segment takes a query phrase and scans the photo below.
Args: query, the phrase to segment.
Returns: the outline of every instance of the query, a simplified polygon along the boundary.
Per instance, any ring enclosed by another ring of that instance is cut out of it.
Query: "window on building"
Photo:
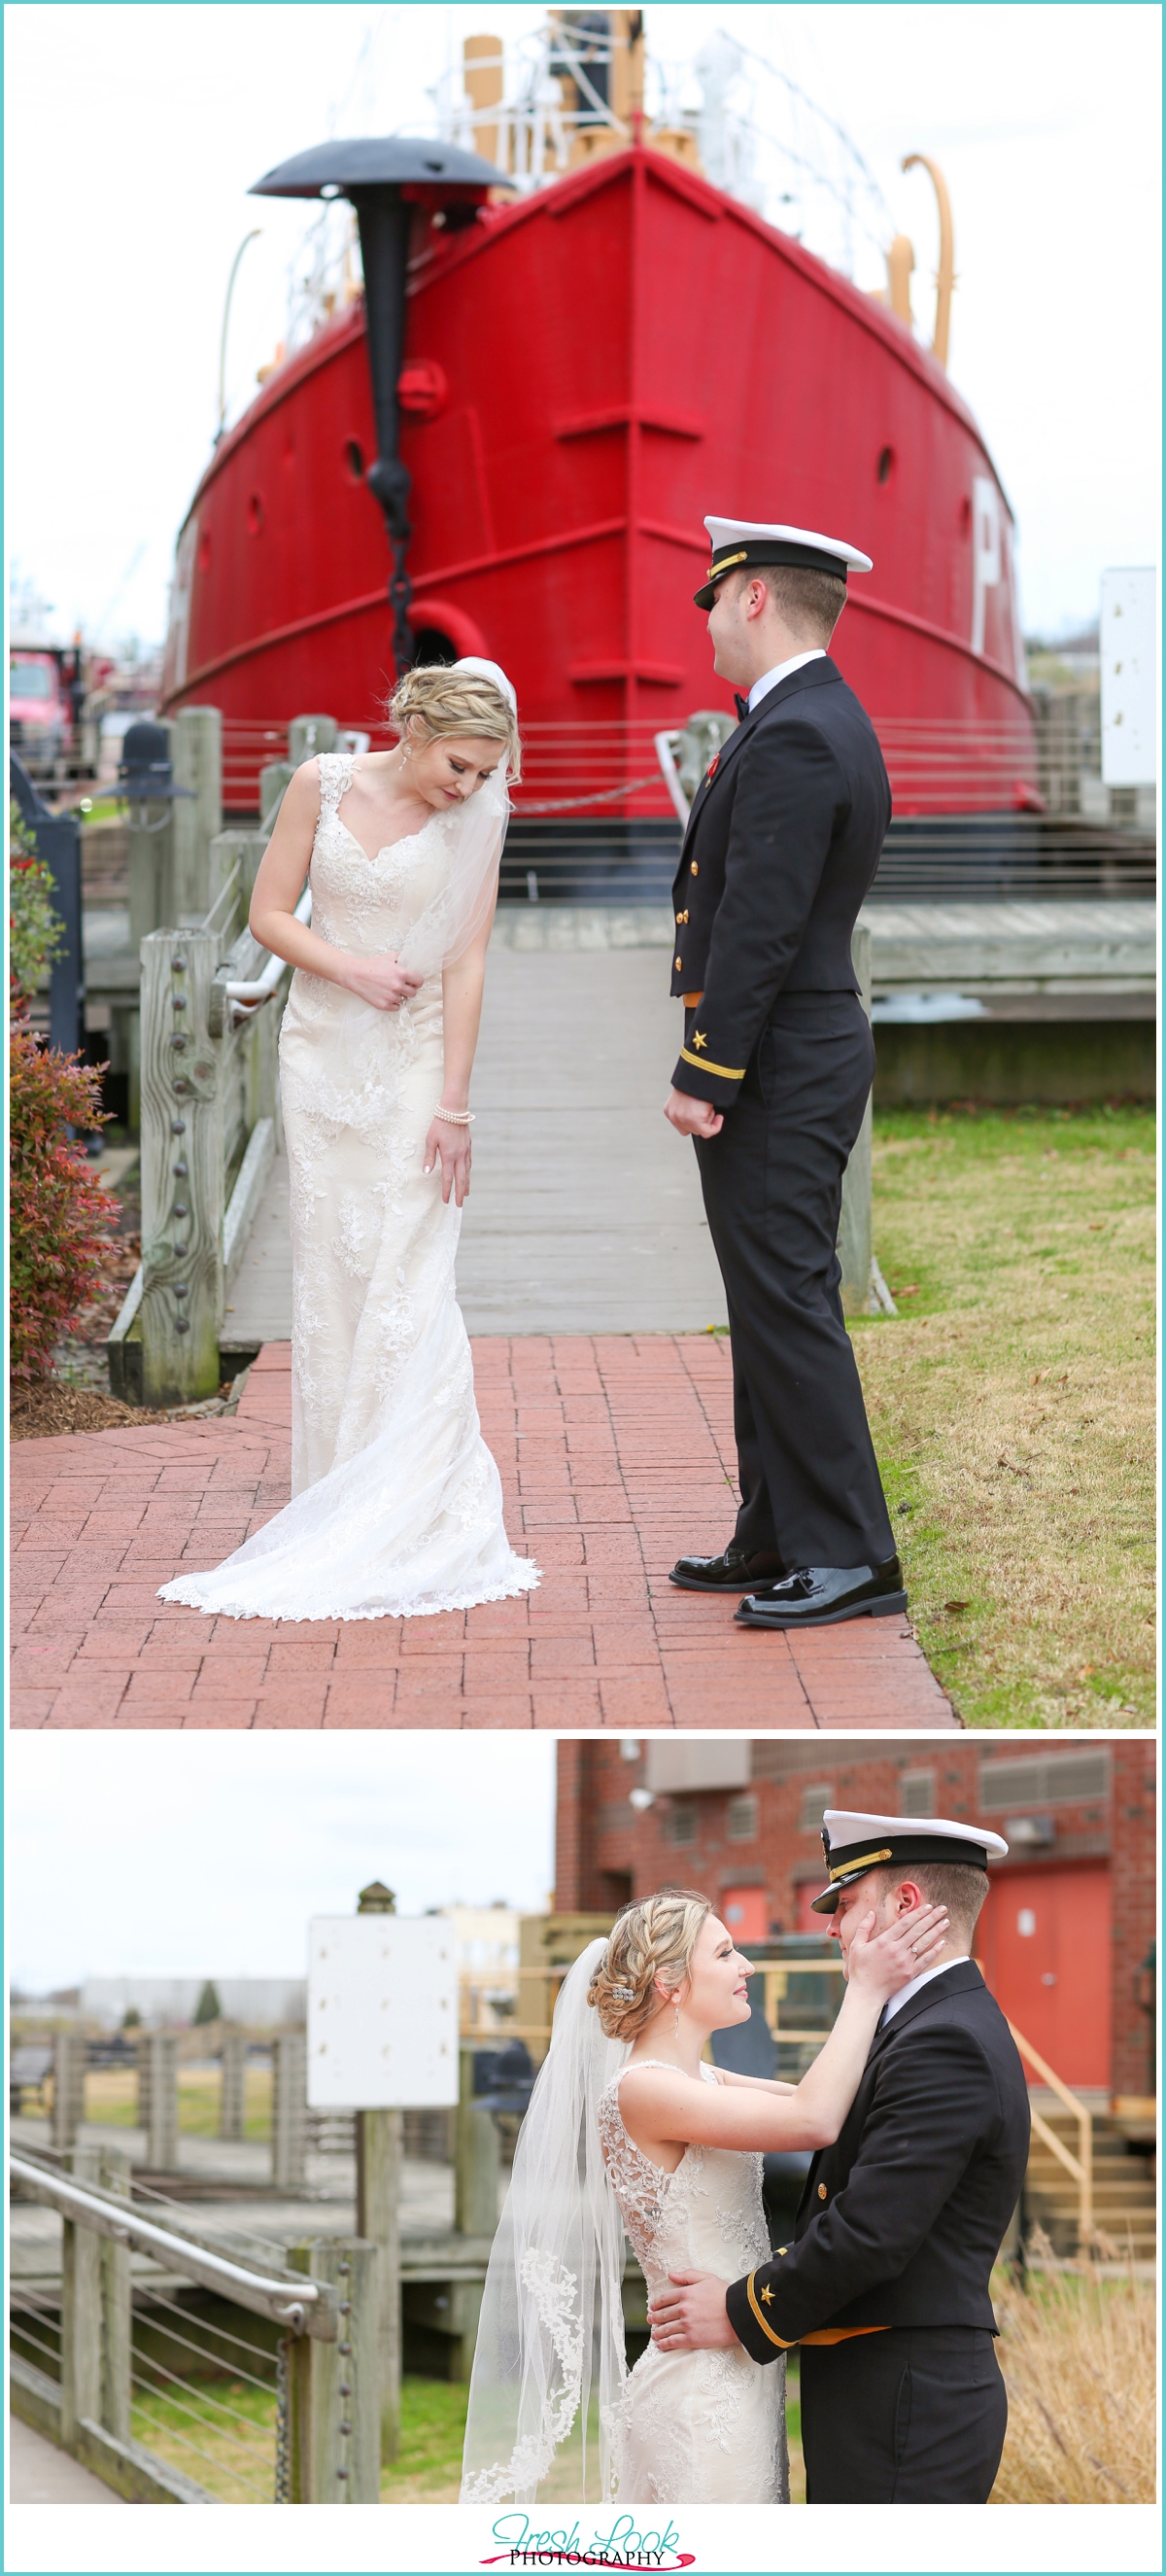
[[[833,1789],[830,1783],[815,1783],[809,1785],[803,1790],[799,1821],[799,1830],[821,1832],[823,1811],[833,1804]]]
[[[695,1844],[697,1839],[698,1821],[695,1806],[691,1801],[676,1800],[667,1819],[667,1838],[676,1846],[686,1847]]]
[[[901,1812],[904,1816],[933,1817],[936,1812],[936,1779],[933,1769],[912,1769],[901,1774],[899,1794]]]
[[[1058,1803],[1083,1803],[1107,1797],[1109,1785],[1109,1749],[1100,1747],[1012,1759],[992,1758],[981,1762],[979,1792],[981,1806],[986,1812],[1004,1810],[1017,1813]]]
[[[756,1840],[758,1828],[758,1814],[756,1797],[745,1795],[730,1800],[726,1811],[725,1830],[727,1840],[742,1842]]]

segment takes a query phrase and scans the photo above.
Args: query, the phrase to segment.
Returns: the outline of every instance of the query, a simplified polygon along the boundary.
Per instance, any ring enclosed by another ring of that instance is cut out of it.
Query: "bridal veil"
[[[586,1992],[607,1942],[595,1939],[571,1968],[558,1995],[549,2050],[518,2134],[511,2184],[492,2247],[483,2298],[470,2390],[461,2501],[478,2505],[543,2501],[600,2502],[612,2496],[614,2447],[626,2377],[622,2291],[624,2240],[622,2219],[602,2159],[597,2115],[600,2098],[631,2053],[626,2043],[606,2038]]]

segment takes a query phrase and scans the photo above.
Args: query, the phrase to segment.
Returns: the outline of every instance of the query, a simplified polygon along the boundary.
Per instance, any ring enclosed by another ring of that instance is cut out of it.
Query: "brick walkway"
[[[681,1549],[716,1550],[733,1521],[730,1370],[725,1342],[707,1335],[485,1338],[474,1345],[482,1428],[500,1464],[512,1541],[537,1557],[545,1578],[535,1594],[465,1613],[359,1623],[236,1622],[157,1602],[156,1589],[182,1568],[215,1565],[289,1497],[290,1403],[287,1344],[266,1346],[231,1418],[18,1443],[13,1450],[13,1725],[21,1727],[431,1727],[952,1729],[958,1722],[902,1619],[862,1620],[800,1638],[734,1629],[729,1602],[675,1592],[666,1572]]]

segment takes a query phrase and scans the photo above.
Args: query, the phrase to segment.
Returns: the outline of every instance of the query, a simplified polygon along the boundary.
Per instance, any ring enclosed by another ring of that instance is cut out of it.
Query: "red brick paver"
[[[13,1453],[12,1724],[22,1727],[362,1728],[739,1729],[953,1729],[958,1721],[902,1618],[863,1620],[798,1638],[734,1628],[731,1601],[676,1592],[666,1574],[681,1550],[716,1550],[730,1533],[735,1509],[728,1351],[719,1336],[484,1338],[474,1345],[482,1429],[500,1465],[512,1543],[538,1559],[544,1579],[536,1593],[464,1613],[354,1623],[230,1621],[157,1601],[157,1588],[184,1568],[214,1566],[289,1498],[290,1390],[288,1346],[265,1347],[233,1417],[18,1443]]]

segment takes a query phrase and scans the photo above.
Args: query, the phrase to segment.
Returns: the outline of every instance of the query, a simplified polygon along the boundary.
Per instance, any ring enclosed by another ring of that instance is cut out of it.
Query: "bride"
[[[516,1595],[539,1583],[538,1567],[508,1546],[498,1470],[480,1435],[469,1344],[455,1294],[454,1262],[471,1169],[469,1091],[508,806],[507,774],[519,775],[516,695],[498,665],[475,659],[406,673],[388,710],[401,739],[390,753],[317,756],[293,775],[256,878],[249,922],[257,939],[296,968],[280,1034],[281,1098],[290,1176],[292,1259],[292,1502],[213,1572],[182,1574],[159,1597],[243,1619],[370,1619],[451,1611]],[[312,891],[312,928],[294,918],[306,871]]]
[[[607,2501],[662,2506],[788,2502],[783,2363],[763,2369],[740,2347],[671,2354],[651,2345],[627,2374],[621,2289],[625,2228],[653,2297],[673,2275],[704,2269],[737,2278],[771,2259],[761,2194],[763,2152],[820,2148],[836,2139],[856,2093],[883,2004],[936,1957],[948,1920],[938,1905],[872,1938],[873,1909],[848,1952],[846,1993],[834,2030],[800,2085],[743,2077],[702,2062],[710,2032],[749,2019],[748,1963],[703,1896],[669,1889],[623,1909],[608,1941],[594,1941],[567,1974],[556,2006],[551,2044],[519,2133],[511,2187],[491,2252],[471,2380],[461,2501],[480,2505]]]

